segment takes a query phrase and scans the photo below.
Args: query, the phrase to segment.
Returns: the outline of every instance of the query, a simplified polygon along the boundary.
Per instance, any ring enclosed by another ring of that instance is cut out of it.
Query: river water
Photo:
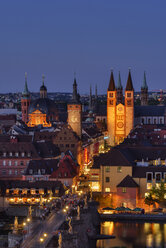
[[[152,223],[138,223],[128,222],[130,223],[124,222],[112,222],[106,221],[101,224],[101,233],[104,234],[115,235],[116,237],[115,239],[107,240],[103,240],[97,241],[97,248],[166,248],[166,224]]]

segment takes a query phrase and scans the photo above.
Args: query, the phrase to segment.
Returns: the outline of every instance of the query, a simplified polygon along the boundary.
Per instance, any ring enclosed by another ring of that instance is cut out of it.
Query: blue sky
[[[165,26],[166,20],[166,1],[164,0],[100,0],[9,0],[0,0],[0,92],[13,92],[22,91],[24,86],[24,73],[28,72],[28,84],[30,91],[38,91],[40,87],[42,79],[42,74],[45,74],[47,87],[49,92],[68,92],[72,91],[72,85],[75,71],[80,93],[88,93],[91,83],[93,91],[97,83],[99,93],[106,93],[110,74],[110,69],[113,68],[116,82],[118,77],[118,72],[120,69],[123,86],[125,86],[127,79],[128,69],[130,66],[135,90],[139,89],[142,83],[144,69],[146,72],[149,89],[166,89],[166,30]]]

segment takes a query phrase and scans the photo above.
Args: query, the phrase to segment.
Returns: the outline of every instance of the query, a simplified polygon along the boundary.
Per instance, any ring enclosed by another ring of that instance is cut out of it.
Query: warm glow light
[[[43,242],[45,240],[42,238],[40,238],[40,242]]]
[[[66,212],[66,209],[63,209],[63,212]]]
[[[66,210],[67,209],[70,207],[66,206]]]
[[[47,233],[44,233],[44,237],[47,237]]]
[[[26,224],[27,223],[23,222],[23,226],[26,226]]]
[[[27,221],[30,222],[30,218],[27,218]]]

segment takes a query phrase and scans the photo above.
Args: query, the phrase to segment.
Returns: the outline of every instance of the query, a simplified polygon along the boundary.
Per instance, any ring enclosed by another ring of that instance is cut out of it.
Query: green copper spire
[[[146,72],[144,70],[144,78],[143,83],[141,89],[148,89],[147,83],[146,80]]]
[[[24,91],[22,93],[23,97],[29,97],[30,93],[28,89],[27,82],[27,74],[25,71],[25,82]]]
[[[119,70],[119,76],[118,80],[117,89],[122,89],[123,88],[121,83],[121,79],[120,72]]]

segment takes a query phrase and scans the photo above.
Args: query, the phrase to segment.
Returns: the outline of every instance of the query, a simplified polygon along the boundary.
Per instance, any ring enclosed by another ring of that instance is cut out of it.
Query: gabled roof
[[[135,117],[146,116],[164,116],[164,115],[166,108],[165,106],[154,105],[150,105],[148,106],[135,106],[134,109],[134,115]]]
[[[125,88],[126,91],[130,91],[134,90],[133,86],[132,81],[130,70],[129,71],[128,78],[126,86],[126,90]]]
[[[29,163],[28,167],[27,167],[25,175],[34,175],[39,174],[40,171],[41,175],[51,175],[52,172],[56,170],[57,170],[59,161],[59,159],[45,159],[43,160],[31,160]],[[30,174],[30,169],[33,172],[31,173]]]
[[[139,186],[134,180],[131,176],[127,175],[117,186],[117,187],[121,187],[134,188],[139,187]]]
[[[98,168],[101,166],[99,165],[106,166],[133,166],[133,162],[128,155],[127,159],[126,156],[119,150],[121,149],[116,148],[112,148],[110,151],[104,154],[100,154],[99,156],[94,157],[94,161],[93,168]]]
[[[115,91],[116,89],[114,80],[113,71],[111,71],[110,82],[109,81],[108,91]]]

